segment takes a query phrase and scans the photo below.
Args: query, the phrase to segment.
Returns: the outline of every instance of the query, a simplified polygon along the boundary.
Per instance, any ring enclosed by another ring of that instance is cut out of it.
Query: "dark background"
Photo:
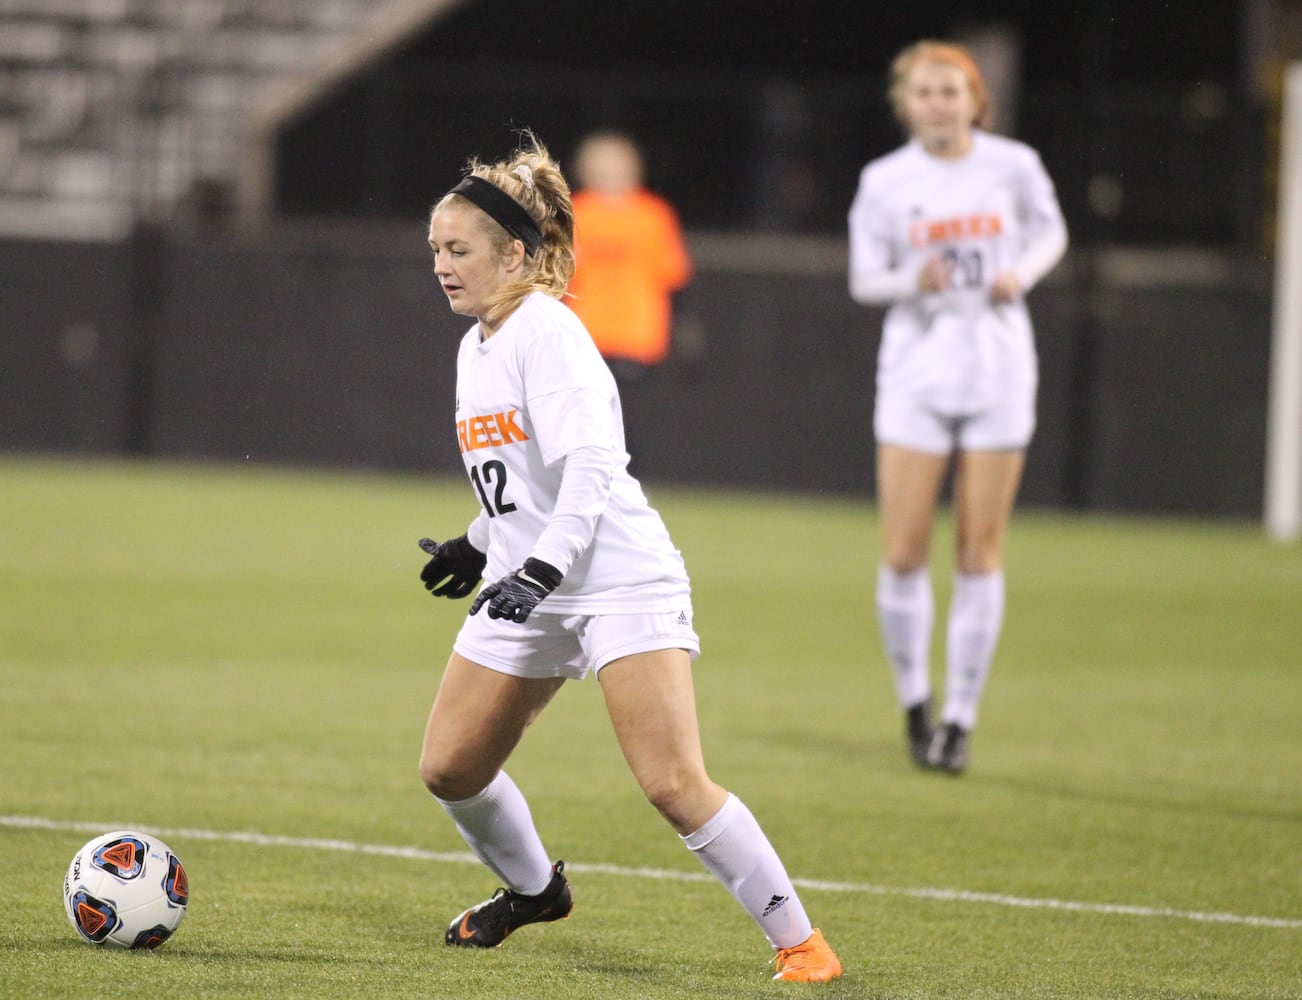
[[[1039,149],[1076,224],[1087,220],[1089,182],[1102,173],[1119,178],[1127,197],[1102,236],[1147,245],[1190,241],[1246,244],[1257,236],[1265,144],[1258,103],[1251,90],[1245,5],[1220,0],[1202,4],[1093,1],[1055,5],[1009,0],[894,5],[761,2],[748,4],[543,2],[524,0],[509,7],[471,2],[295,123],[283,136],[277,201],[286,213],[374,217],[418,215],[457,178],[470,153],[491,159],[510,151],[518,127],[530,126],[564,161],[584,132],[603,125],[626,128],[647,147],[650,183],[678,205],[689,228],[775,228],[840,233],[861,165],[902,139],[884,98],[890,60],[900,47],[920,37],[949,37],[1001,24],[1020,40],[1022,76],[1016,113],[1017,135]],[[799,195],[785,197],[775,178],[798,177]]]
[[[460,468],[452,426],[455,343],[467,324],[450,313],[430,274],[424,231],[429,205],[458,179],[468,156],[505,157],[530,126],[564,163],[585,131],[613,125],[634,133],[646,149],[650,184],[678,205],[697,267],[696,280],[678,296],[676,354],[624,398],[639,475],[647,481],[872,495],[872,377],[882,315],[853,305],[845,288],[845,217],[862,164],[902,140],[884,99],[889,59],[905,43],[1003,25],[1014,30],[1024,59],[1012,133],[1037,147],[1057,185],[1073,240],[1067,259],[1030,297],[1041,358],[1040,422],[1021,495],[1026,505],[1257,518],[1261,510],[1270,334],[1276,98],[1260,86],[1247,3],[962,3],[860,4],[544,3],[524,0],[507,5],[472,2],[334,90],[283,129],[277,144],[275,219],[256,235],[237,231],[218,197],[205,213],[145,227],[120,245],[0,240],[7,308],[0,310],[0,448],[454,472]]]

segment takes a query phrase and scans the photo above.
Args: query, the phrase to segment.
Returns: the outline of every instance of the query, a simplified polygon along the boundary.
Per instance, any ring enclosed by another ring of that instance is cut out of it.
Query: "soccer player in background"
[[[458,914],[444,933],[449,946],[494,947],[523,925],[565,918],[573,906],[562,861],[550,862],[522,792],[502,768],[526,730],[565,682],[595,672],[623,755],[645,794],[691,850],[759,925],[773,947],[779,981],[824,981],[842,975],[838,958],[811,923],[776,852],[746,806],[705,772],[691,674],[700,643],[693,629],[690,586],[681,555],[628,469],[619,396],[613,377],[579,318],[561,303],[574,267],[571,193],[558,166],[531,134],[524,145],[510,160],[487,166],[472,159],[468,175],[434,206],[428,227],[435,274],[454,312],[476,321],[461,341],[457,361],[456,426],[465,467],[482,508],[464,535],[439,543],[421,540],[431,557],[420,576],[435,596],[464,598],[488,575],[457,636],[429,716],[419,765],[422,779],[477,857],[505,884],[491,898]]]
[[[923,40],[902,50],[892,63],[889,97],[909,140],[864,168],[849,215],[849,285],[852,298],[865,305],[888,305],[877,365],[874,422],[877,491],[882,547],[875,594],[881,633],[904,714],[909,751],[917,765],[957,774],[967,766],[969,742],[1002,627],[1005,603],[1004,550],[1006,533],[1035,421],[1037,358],[1024,295],[1059,261],[1067,246],[1067,233],[1053,185],[1036,152],[1024,144],[982,130],[989,104],[981,73],[965,48]],[[933,725],[929,663],[934,610],[928,555],[938,498],[952,460],[956,566],[946,632],[946,688],[938,725]]]

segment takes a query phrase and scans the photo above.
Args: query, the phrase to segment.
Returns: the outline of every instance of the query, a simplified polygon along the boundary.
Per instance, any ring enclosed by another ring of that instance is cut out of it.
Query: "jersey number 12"
[[[503,462],[491,459],[480,466],[473,466],[470,471],[470,477],[484,508],[490,517],[515,511],[517,505],[503,500],[507,477],[507,469]],[[487,491],[490,486],[494,490],[491,502]]]

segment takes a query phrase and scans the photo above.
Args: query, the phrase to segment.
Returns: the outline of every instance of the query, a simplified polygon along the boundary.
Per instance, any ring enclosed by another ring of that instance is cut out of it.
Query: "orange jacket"
[[[612,197],[591,191],[581,191],[573,196],[576,268],[566,301],[582,320],[604,357],[629,359],[650,365],[663,361],[669,351],[671,319],[670,294],[688,283],[692,271],[676,214],[666,200],[641,189],[625,197]]]

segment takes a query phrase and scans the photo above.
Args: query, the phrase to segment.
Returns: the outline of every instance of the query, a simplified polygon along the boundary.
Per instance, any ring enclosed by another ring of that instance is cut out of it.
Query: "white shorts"
[[[699,639],[692,626],[692,610],[689,606],[680,611],[662,613],[581,615],[534,613],[523,623],[490,618],[485,610],[466,619],[454,643],[454,651],[473,662],[505,674],[527,678],[556,678],[583,679],[590,670],[598,672],[608,663],[630,654],[675,648],[685,649],[694,660],[700,653]]]
[[[971,413],[946,413],[938,411],[910,394],[878,392],[874,414],[874,434],[877,442],[935,454],[950,454],[955,451],[998,450],[1024,450],[1030,443],[1035,427],[1035,392],[1033,387],[1028,391],[1011,391],[987,408]]]

